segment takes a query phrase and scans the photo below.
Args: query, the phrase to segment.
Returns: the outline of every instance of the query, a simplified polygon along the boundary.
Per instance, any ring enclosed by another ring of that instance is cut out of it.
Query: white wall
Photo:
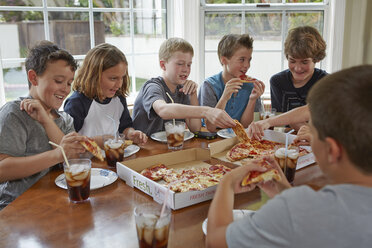
[[[0,47],[2,59],[11,58],[18,58],[20,57],[19,50],[19,40],[17,24],[10,24],[0,23],[0,34],[2,34],[2,36],[0,40]]]

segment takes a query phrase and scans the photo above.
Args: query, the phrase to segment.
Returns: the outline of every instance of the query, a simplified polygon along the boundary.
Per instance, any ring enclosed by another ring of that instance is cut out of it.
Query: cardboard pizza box
[[[233,146],[239,142],[237,137],[230,138],[208,144],[211,152],[211,156],[220,160],[232,163],[240,166],[243,160],[231,162],[226,158],[226,154]],[[310,146],[302,147],[310,152],[310,153],[300,157],[297,162],[297,170],[312,164],[315,163],[315,159],[314,155],[311,150]],[[264,139],[281,143],[285,144],[286,135],[284,133],[271,130],[265,130]],[[288,144],[292,143],[296,136],[297,135],[288,134]]]
[[[159,163],[165,164],[168,168],[180,168],[210,166],[210,164],[203,162],[211,159],[210,154],[210,150],[199,148],[193,148],[172,152],[125,161],[117,162],[117,173],[120,178],[125,181],[127,185],[137,188],[150,196],[159,203],[163,203],[167,187],[162,184],[149,179],[141,175],[140,172],[144,169]],[[168,203],[169,207],[175,210],[199,203],[205,201],[212,199],[216,189],[217,185],[201,191],[196,191],[180,192],[176,193],[171,190],[168,195]]]

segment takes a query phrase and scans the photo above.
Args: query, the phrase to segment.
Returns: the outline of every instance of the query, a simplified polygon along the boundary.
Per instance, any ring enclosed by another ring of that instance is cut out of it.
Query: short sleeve
[[[88,113],[90,105],[91,105],[92,101],[81,94],[77,92],[74,92],[72,96],[71,96],[67,99],[66,100],[64,107],[64,111],[70,115],[73,119],[74,129],[75,129],[77,133],[83,127],[84,121]]]
[[[199,93],[199,102],[201,106],[205,106],[214,107],[217,105],[218,100],[217,96],[214,91],[212,86],[211,85],[208,81],[205,81],[200,88]]]
[[[61,117],[61,123],[57,123],[57,124],[61,130],[65,135],[67,134],[75,131],[74,124],[74,120],[68,113],[64,112],[59,112],[59,113]]]
[[[164,100],[165,102],[163,95],[164,90],[161,86],[161,85],[154,83],[148,83],[148,84],[144,86],[143,93],[143,99],[142,97],[143,105],[144,109],[147,114],[147,117],[150,121],[158,116],[152,107],[153,103],[157,100]]]

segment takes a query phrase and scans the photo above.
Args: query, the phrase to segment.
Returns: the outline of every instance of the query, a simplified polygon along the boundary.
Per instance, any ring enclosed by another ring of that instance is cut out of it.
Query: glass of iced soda
[[[104,138],[104,148],[107,164],[109,167],[114,168],[116,167],[116,162],[121,161],[123,161],[124,155],[125,143],[125,139],[124,134],[120,134],[115,137],[115,136],[108,135],[104,135],[103,140]]]
[[[63,164],[65,177],[70,201],[74,203],[78,203],[86,201],[89,199],[90,191],[91,166],[91,160],[81,158],[83,159],[68,159],[69,166],[65,163]]]
[[[167,139],[168,149],[173,150],[179,150],[183,148],[184,138],[185,126],[185,122],[181,121],[167,121],[169,122],[165,122],[165,130]]]

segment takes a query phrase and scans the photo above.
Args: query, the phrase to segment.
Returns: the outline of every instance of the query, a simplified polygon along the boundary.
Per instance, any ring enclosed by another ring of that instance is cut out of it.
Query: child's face
[[[248,49],[244,47],[241,47],[229,58],[223,56],[221,60],[225,72],[226,71],[231,77],[232,78],[238,78],[240,77],[238,76],[245,75],[249,68],[250,68],[250,64],[252,57],[252,49]]]
[[[123,61],[115,66],[110,68],[103,71],[100,84],[101,88],[104,98],[110,98],[114,97],[117,91],[121,88],[123,84],[123,80],[126,75],[127,71],[127,66]]]
[[[289,55],[288,56],[288,66],[293,78],[295,82],[300,82],[304,83],[310,80],[314,72],[315,64],[312,58],[309,58],[297,59]]]
[[[71,90],[71,86],[74,76],[75,71],[71,70],[71,66],[67,64],[67,62],[63,60],[56,60],[58,61],[48,63],[46,69],[42,75],[36,77],[36,82],[32,82],[32,87],[36,87],[34,89],[36,93],[35,97],[42,101],[44,105],[48,108],[53,109],[59,109],[61,106],[65,98],[67,97]]]
[[[187,79],[190,73],[191,69],[192,60],[193,56],[189,53],[185,53],[178,51],[177,51],[169,58],[167,62],[163,61],[160,61],[161,67],[163,70],[163,76],[165,80],[173,84],[184,84]]]

